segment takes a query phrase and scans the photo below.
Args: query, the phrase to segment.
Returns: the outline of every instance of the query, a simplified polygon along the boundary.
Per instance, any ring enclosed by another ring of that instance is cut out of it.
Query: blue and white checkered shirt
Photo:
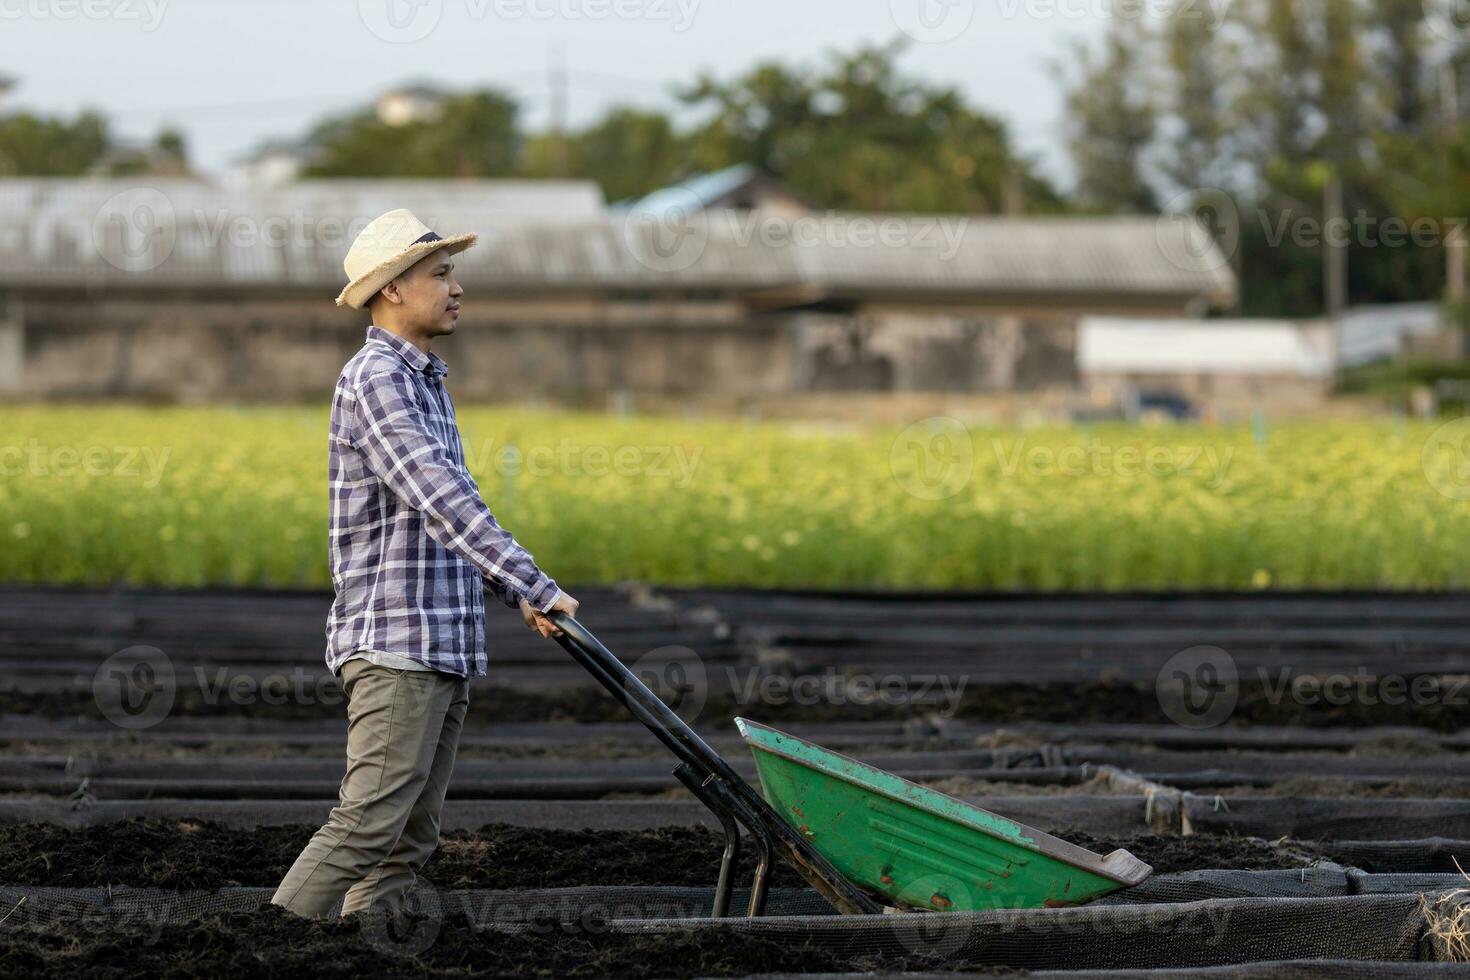
[[[483,591],[486,585],[506,605],[517,608],[521,597],[545,613],[561,595],[557,586],[491,514],[467,469],[452,402],[443,381],[448,369],[442,359],[377,326],[369,326],[365,345],[345,366],[336,384],[330,420],[330,563],[336,594],[327,623],[327,665],[335,672],[357,651],[370,650],[406,657],[431,669],[463,676],[486,674]]]

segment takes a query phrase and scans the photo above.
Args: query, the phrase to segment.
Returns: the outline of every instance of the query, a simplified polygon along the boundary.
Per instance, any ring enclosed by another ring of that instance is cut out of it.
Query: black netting
[[[513,927],[545,921],[581,923],[620,919],[692,919],[710,916],[714,889],[646,886],[500,890],[479,889],[441,890],[422,883],[413,891],[416,905],[449,919],[464,920],[483,926]],[[210,915],[249,912],[270,901],[273,888],[226,888],[214,890],[181,891],[147,888],[69,888],[0,886],[0,914],[11,913],[5,925],[39,924],[73,918],[102,921],[163,923],[193,921]],[[835,915],[832,907],[813,890],[802,888],[771,888],[767,896],[767,914],[792,916]],[[730,908],[739,911],[747,908],[749,889],[735,889]]]
[[[1359,841],[1454,837],[1463,864],[1470,852],[1470,800],[1415,800],[1410,808],[1397,799],[1221,798],[1182,794],[1173,819],[1187,815],[1188,825],[1158,826],[1159,801],[1141,797],[1072,795],[1058,796],[964,797],[980,806],[1048,833],[1119,837],[1171,831],[1324,841]],[[659,799],[546,800],[524,799],[450,800],[444,805],[444,829],[475,829],[490,823],[569,829],[629,829],[700,825],[717,828],[716,820],[699,803]],[[96,800],[79,806],[64,801],[0,800],[0,823],[45,822],[74,825],[102,823],[132,817],[214,820],[231,826],[250,827],[289,823],[320,824],[333,804],[326,800]]]
[[[1209,870],[1155,875],[1136,886],[1095,900],[1088,908],[1127,905],[1179,904],[1229,898],[1322,898],[1361,895],[1410,895],[1447,893],[1467,884],[1459,875],[1373,875],[1327,863],[1315,867],[1288,871]],[[462,916],[480,924],[509,924],[524,919],[679,919],[707,917],[712,909],[714,890],[707,887],[647,886],[591,886],[510,890],[488,889],[441,890],[424,881],[417,891],[448,915]],[[189,891],[130,887],[80,888],[0,886],[0,914],[12,909],[11,923],[73,914],[154,921],[186,921],[217,912],[249,911],[270,900],[271,888],[238,887]],[[766,908],[767,915],[827,916],[836,914],[826,900],[810,888],[770,888]],[[749,889],[736,888],[730,906],[737,914],[747,907]]]
[[[552,922],[583,933],[655,934],[694,929],[803,947],[813,944],[848,959],[922,957],[948,967],[1004,965],[1032,969],[1079,967],[1148,969],[1326,957],[1365,960],[1448,959],[1455,951],[1432,938],[1434,915],[1459,909],[1458,900],[1417,894],[1370,894],[1331,898],[1241,898],[1178,902],[1157,894],[1155,902],[1097,903],[1081,908],[860,916],[833,916],[816,895],[804,889],[773,889],[766,918],[710,920],[708,888],[590,888],[508,891],[439,891],[427,885],[414,891],[412,910],[451,927],[538,934]],[[0,905],[10,913],[0,930],[83,926],[93,929],[157,926],[224,915],[256,914],[270,896],[270,889],[224,889],[206,892],[174,892],[151,889],[76,889],[0,887]],[[1172,876],[1167,889],[1182,889],[1198,877]]]
[[[1424,873],[1428,872],[1459,873],[1462,868],[1470,872],[1470,840],[1430,837],[1416,840],[1351,840],[1335,841],[1323,848],[1335,861],[1375,873]]]
[[[1438,893],[1466,886],[1467,880],[1457,874],[1368,874],[1329,862],[1324,862],[1313,867],[1291,870],[1265,871],[1209,870],[1153,875],[1138,885],[1100,898],[1094,904],[1127,904],[1185,902],[1222,898],[1271,897],[1280,898],[1316,898],[1382,894]]]
[[[1402,799],[1273,797],[1205,797],[1183,794],[1188,819],[1196,832],[1225,833],[1259,836],[1287,836],[1316,841],[1421,838],[1436,836],[1470,838],[1470,800],[1442,799],[1415,799],[1410,806]]]
[[[1036,980],[1439,980],[1443,978],[1464,978],[1469,971],[1461,964],[1426,962],[1360,961],[1333,959],[1274,961],[1215,967],[1157,970],[1152,969],[1094,970],[1090,969],[1033,971],[1026,975]],[[763,973],[759,980],[782,980],[786,978],[805,980],[851,980],[851,974],[795,974]],[[905,972],[902,980],[955,980],[954,972]]]
[[[1324,899],[1239,899],[1166,905],[1104,906],[1050,910],[1024,910],[861,917],[787,917],[683,923],[680,928],[711,929],[783,943],[812,943],[853,956],[897,957],[922,951],[953,967],[1001,965],[1029,969],[1072,967],[1150,969],[1171,967],[1224,965],[1254,961],[1329,957],[1370,960],[1416,960],[1433,954],[1421,942],[1426,923],[1419,896],[1361,896]],[[671,928],[670,922],[618,921],[609,926],[620,931],[657,932]]]

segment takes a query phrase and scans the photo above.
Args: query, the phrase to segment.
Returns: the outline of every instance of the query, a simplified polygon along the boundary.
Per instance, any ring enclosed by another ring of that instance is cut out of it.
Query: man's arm
[[[519,598],[508,589],[504,582],[485,577],[484,581],[485,591],[492,595],[495,599],[511,608],[519,608]]]
[[[389,370],[366,378],[356,385],[358,428],[355,440],[369,468],[405,502],[425,515],[428,534],[440,545],[476,564],[497,598],[514,609],[524,597],[538,612],[549,612],[561,594],[555,582],[537,567],[531,555],[497,522],[471,482],[437,442],[428,435],[427,420],[415,399],[412,381],[401,372]]]

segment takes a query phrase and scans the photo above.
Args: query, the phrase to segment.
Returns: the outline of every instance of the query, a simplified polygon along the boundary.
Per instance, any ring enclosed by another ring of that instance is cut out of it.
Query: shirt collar
[[[393,350],[414,370],[430,375],[445,376],[448,372],[448,364],[432,352],[426,353],[410,342],[390,331],[375,325],[371,325],[367,327],[366,341],[378,341],[387,345]]]

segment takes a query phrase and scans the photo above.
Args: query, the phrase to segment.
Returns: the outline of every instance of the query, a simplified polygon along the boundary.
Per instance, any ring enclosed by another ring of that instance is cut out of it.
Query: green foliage
[[[485,91],[450,97],[437,118],[392,127],[369,108],[321,122],[307,138],[314,157],[306,172],[313,176],[511,176],[584,178],[597,181],[610,201],[636,198],[687,177],[743,163],[755,164],[774,175],[817,208],[995,213],[1012,201],[1028,210],[1053,211],[1063,207],[1062,197],[1013,148],[1001,121],[972,107],[955,88],[926,85],[898,69],[904,45],[896,43],[833,55],[818,69],[769,61],[728,82],[704,75],[679,94],[701,119],[682,132],[664,113],[617,106],[587,127],[563,134],[525,134],[518,128],[515,105],[507,96]]]
[[[96,112],[82,111],[73,121],[21,112],[0,116],[0,176],[79,176],[93,174],[112,176],[136,174],[188,174],[188,154],[182,134],[172,129],[161,130],[150,146],[136,147],[120,144],[111,137],[106,119]]]
[[[315,152],[306,172],[309,176],[448,177],[506,177],[520,173],[521,135],[517,127],[517,106],[510,98],[492,91],[484,90],[446,96],[437,117],[393,126],[380,120],[375,110],[368,109],[323,121],[313,129],[309,141]]]
[[[1071,62],[1074,81],[1066,96],[1068,145],[1077,172],[1076,195],[1082,206],[1102,210],[1146,213],[1158,210],[1155,193],[1145,177],[1145,155],[1155,136],[1158,111],[1155,97],[1144,77],[1143,53],[1146,30],[1141,20],[1124,18],[1114,22],[1106,38],[1100,55],[1081,44],[1074,45]]]
[[[1138,180],[1160,201],[1183,206],[1200,189],[1221,188],[1233,194],[1239,218],[1237,267],[1242,277],[1242,314],[1262,316],[1314,316],[1324,310],[1324,189],[1330,177],[1341,184],[1344,216],[1354,223],[1348,248],[1348,302],[1388,302],[1433,297],[1442,289],[1444,256],[1438,241],[1385,244],[1383,229],[1429,215],[1437,225],[1454,215],[1470,215],[1470,143],[1428,108],[1437,103],[1442,64],[1470,71],[1464,45],[1429,45],[1432,6],[1412,0],[1246,0],[1218,8],[1179,0],[1154,30],[1121,21],[1093,52],[1079,60],[1083,70],[1067,81],[1073,157],[1079,173],[1079,194],[1088,205],[1103,210],[1137,210],[1146,199]]]
[[[186,175],[189,171],[186,145],[182,134],[176,130],[166,129],[161,131],[149,147],[115,150],[98,169],[110,176],[118,176],[146,174]]]
[[[1381,396],[1399,401],[1406,399],[1412,388],[1424,386],[1432,387],[1439,380],[1470,380],[1470,362],[1456,361],[1420,357],[1391,362],[1382,362],[1345,369],[1339,379],[1339,390],[1346,394],[1364,394]]]
[[[1436,452],[1432,423],[1383,421],[1276,425],[1262,446],[1245,426],[974,428],[931,452],[887,427],[821,435],[783,425],[677,421],[466,407],[459,413],[470,468],[490,507],[552,574],[567,583],[610,583],[634,578],[663,583],[839,588],[1104,589],[1315,587],[1463,588],[1470,583],[1470,509],[1442,491],[1464,489],[1465,460]],[[327,585],[326,409],[172,409],[0,406],[0,581],[321,587]],[[937,485],[954,492],[941,500],[926,492]]]
[[[882,46],[863,47],[850,54],[833,53],[822,70],[767,62],[728,83],[705,75],[681,92],[682,100],[708,114],[688,137],[693,171],[709,171],[744,162],[755,164],[786,182],[798,194],[818,208],[996,213],[1004,210],[1008,196],[1030,210],[1056,210],[1061,197],[1011,147],[1003,122],[970,106],[955,88],[930,86],[901,72],[897,63],[905,45],[895,42]]]
[[[82,112],[71,123],[59,118],[20,113],[0,117],[0,175],[72,176],[86,174],[104,158],[111,144],[105,120],[95,112]]]
[[[1339,377],[1338,388],[1341,393],[1373,396],[1405,412],[1417,412],[1415,391],[1433,392],[1433,407],[1439,416],[1458,418],[1470,414],[1470,361],[1428,357],[1422,355],[1397,361],[1376,363],[1347,369]],[[1466,324],[1462,321],[1461,328],[1466,329]]]
[[[686,161],[687,146],[668,118],[661,113],[621,107],[611,110],[601,119],[585,129],[560,138],[549,134],[536,135],[527,140],[524,173],[532,177],[579,176],[599,181],[606,199],[616,201],[643,196],[678,179]]]

